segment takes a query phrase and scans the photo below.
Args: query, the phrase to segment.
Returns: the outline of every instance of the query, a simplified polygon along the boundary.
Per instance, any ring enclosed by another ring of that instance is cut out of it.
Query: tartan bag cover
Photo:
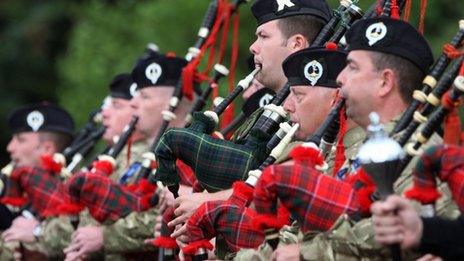
[[[262,135],[257,135],[246,143],[242,145],[211,137],[211,136],[193,129],[179,128],[171,128],[164,133],[159,142],[156,148],[156,158],[158,167],[155,175],[155,179],[161,181],[167,185],[177,184],[180,179],[176,171],[176,160],[179,159],[192,168],[198,181],[204,188],[210,192],[230,188],[235,181],[247,179],[249,170],[257,168],[261,162],[265,159],[265,146],[269,137]]]
[[[455,145],[445,144],[438,145],[428,148],[420,157],[413,171],[413,187],[404,194],[408,197],[414,199],[424,204],[432,204],[440,197],[440,193],[437,190],[437,178],[447,183],[451,191],[453,198],[459,207],[460,211],[464,211],[464,148]]]
[[[257,214],[253,209],[235,204],[230,200],[225,201],[210,201],[203,204],[196,211],[189,219],[187,223],[187,232],[191,242],[201,241],[205,239],[208,240],[219,235],[223,237],[228,247],[230,252],[236,252],[242,248],[257,248],[264,240],[264,232],[254,225],[254,220]]]
[[[40,218],[44,218],[52,211],[64,202],[64,194],[65,192],[59,175],[40,167],[18,167],[12,172],[11,177],[12,181],[18,183],[22,191],[26,193],[32,208]]]
[[[23,194],[24,191],[22,190],[18,181],[19,180],[14,180],[9,176],[1,174],[2,175],[3,175],[2,179],[5,187],[3,188],[2,195],[0,199],[0,203],[2,204],[9,205],[16,207],[22,207],[26,204],[28,200],[27,199]]]
[[[147,193],[141,190],[140,193],[136,193],[121,185],[116,183],[106,176],[87,172],[82,172],[72,176],[66,183],[66,189],[68,193],[72,204],[80,204],[86,206],[91,214],[97,221],[102,222],[109,220],[113,221],[126,216],[132,212],[139,212],[144,211],[157,204],[157,198],[154,193]]]
[[[291,155],[295,161],[294,164],[289,164],[273,165],[265,169],[255,188],[253,201],[256,209],[260,214],[277,215],[277,203],[279,199],[282,204],[300,224],[303,232],[316,231],[325,231],[331,228],[340,215],[345,213],[350,214],[358,214],[359,204],[356,191],[353,189],[352,185],[346,182],[340,181],[319,172],[314,166],[319,164],[314,158],[301,156],[310,149],[299,146],[292,151]]]

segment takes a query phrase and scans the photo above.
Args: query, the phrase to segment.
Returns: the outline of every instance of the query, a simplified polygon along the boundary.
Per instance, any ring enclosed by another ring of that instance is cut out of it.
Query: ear
[[[396,89],[397,89],[397,81],[396,74],[391,69],[387,68],[388,69],[384,69],[381,73],[381,85],[378,93],[380,97],[384,97],[390,94]]]
[[[54,142],[50,140],[44,140],[46,141],[42,141],[40,146],[43,151],[43,153],[50,155],[52,155],[57,152],[57,148]]]
[[[288,39],[288,46],[292,52],[295,52],[306,48],[309,47],[309,44],[306,38],[301,34],[295,34]]]

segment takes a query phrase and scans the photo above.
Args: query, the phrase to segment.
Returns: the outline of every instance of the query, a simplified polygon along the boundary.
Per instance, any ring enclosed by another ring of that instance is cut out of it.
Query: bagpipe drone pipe
[[[446,116],[455,110],[460,103],[459,100],[464,91],[464,70],[461,70],[460,75],[455,78],[452,89],[443,96],[441,103],[428,118],[427,120],[415,134],[415,141],[407,144],[405,148],[406,154],[399,167],[403,169],[407,166],[414,156],[421,156],[413,171],[413,186],[405,195],[420,202],[424,205],[423,214],[432,217],[435,213],[434,204],[440,196],[440,194],[437,189],[437,181],[446,182],[451,191],[452,196],[461,211],[464,209],[462,200],[463,186],[461,156],[462,152],[462,148],[456,145],[451,144],[447,144],[430,147],[423,152],[422,147],[429,139],[432,135],[441,125]],[[450,130],[445,129],[445,133]]]

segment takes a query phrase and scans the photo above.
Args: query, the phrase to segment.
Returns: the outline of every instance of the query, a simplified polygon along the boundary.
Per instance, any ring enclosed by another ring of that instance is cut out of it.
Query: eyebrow
[[[346,58],[346,62],[347,64],[349,63],[358,64],[351,58]]]

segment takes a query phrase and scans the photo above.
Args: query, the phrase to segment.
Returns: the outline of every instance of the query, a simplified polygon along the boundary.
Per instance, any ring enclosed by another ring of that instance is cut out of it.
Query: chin
[[[309,135],[306,135],[306,134],[299,131],[297,131],[295,135],[295,140],[300,141],[305,141]]]

